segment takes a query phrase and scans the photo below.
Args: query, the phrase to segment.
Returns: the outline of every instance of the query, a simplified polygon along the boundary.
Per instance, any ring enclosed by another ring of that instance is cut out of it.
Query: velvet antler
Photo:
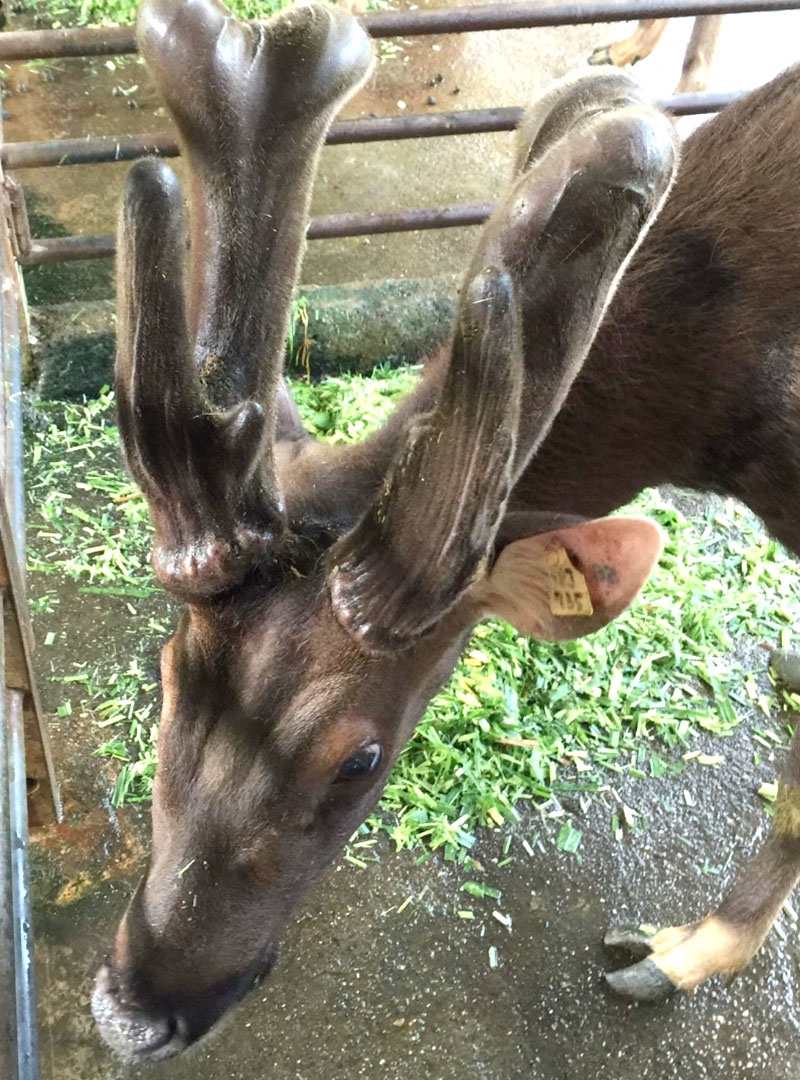
[[[435,410],[414,422],[378,497],[361,521],[331,550],[329,582],[339,620],[367,647],[379,650],[409,645],[454,605],[486,563],[510,490],[545,436],[583,362],[624,265],[662,203],[675,169],[675,137],[665,116],[639,104],[632,82],[602,76],[577,83],[572,94],[562,91],[526,125],[526,144],[520,158],[521,174],[484,232],[461,298],[449,370]]]
[[[188,301],[184,302],[180,194],[168,166],[145,161],[132,168],[125,193],[120,234],[120,316],[117,380],[122,438],[130,468],[149,500],[156,531],[153,563],[161,584],[195,603],[237,586],[255,562],[269,561],[284,530],[284,513],[272,459],[278,391],[293,290],[304,245],[312,181],[325,134],[338,108],[368,74],[372,61],[371,43],[356,21],[336,8],[315,4],[288,9],[265,23],[239,23],[215,0],[147,0],[140,9],[137,30],[141,50],[175,120],[191,178],[191,222]]]

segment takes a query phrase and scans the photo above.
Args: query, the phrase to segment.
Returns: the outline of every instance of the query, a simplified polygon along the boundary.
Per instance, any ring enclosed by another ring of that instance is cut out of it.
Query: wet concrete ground
[[[680,777],[615,784],[586,810],[577,802],[562,807],[584,834],[578,856],[559,852],[548,840],[563,820],[528,816],[513,834],[510,863],[502,867],[498,836],[482,834],[476,854],[487,869],[481,880],[502,890],[498,901],[472,899],[460,890],[464,869],[379,848],[379,861],[362,870],[344,862],[329,874],[287,934],[275,975],[186,1059],[148,1071],[122,1067],[99,1043],[88,1011],[91,980],[146,856],[147,814],[109,811],[110,764],[90,756],[98,732],[73,716],[54,722],[55,749],[65,789],[68,819],[34,851],[42,1068],[46,1080],[108,1080],[152,1075],[199,1080],[221,1076],[291,1080],[522,1078],[552,1080],[788,1079],[800,1071],[799,944],[790,918],[731,989],[715,985],[658,1007],[630,1007],[607,994],[600,976],[611,960],[599,943],[610,922],[679,922],[705,913],[767,826],[757,786],[775,773],[769,753],[756,768],[748,729],[709,747],[726,758],[719,770],[690,765]],[[570,30],[518,32],[412,42],[403,58],[383,63],[365,97],[353,103],[350,115],[396,113],[401,99],[411,112],[424,110],[430,76],[443,75],[434,109],[520,103],[611,36],[608,26]],[[496,196],[504,178],[510,137],[503,135],[325,150],[314,212],[479,200]],[[135,111],[112,88],[146,85],[135,63],[112,73],[96,61],[91,83],[83,65],[60,64],[52,83],[38,70],[11,72],[7,139],[154,130],[165,122],[148,90],[134,91]],[[468,229],[442,233],[317,243],[309,248],[304,280],[331,282],[390,276],[421,277],[462,266],[476,234]],[[65,587],[57,616],[68,630],[70,655],[39,652],[42,677],[79,659],[117,655],[122,665],[135,647],[138,632],[120,600],[71,596]],[[69,231],[102,232],[111,229],[122,168],[44,170],[22,177],[40,192],[43,208]],[[724,88],[759,81],[796,57],[797,15],[730,18],[713,84]],[[675,23],[657,56],[640,70],[665,94],[676,80],[688,26]],[[610,829],[621,800],[640,813],[638,828],[617,842]],[[53,711],[63,699],[63,686],[44,681],[46,704]],[[512,918],[510,932],[491,915],[494,909]],[[489,966],[489,947],[498,949],[498,967]],[[476,914],[472,922],[457,917],[467,907]]]
[[[563,811],[584,834],[578,857],[559,852],[549,841],[564,819],[528,815],[513,834],[510,863],[503,867],[498,836],[482,833],[476,853],[486,873],[468,872],[435,859],[418,866],[414,857],[379,847],[379,861],[362,870],[344,861],[327,878],[286,935],[281,962],[269,982],[232,1015],[222,1030],[185,1060],[158,1068],[165,1077],[274,1077],[278,1080],[415,1076],[446,1080],[472,1076],[506,1080],[521,1077],[633,1080],[637,1078],[754,1077],[777,1080],[794,1076],[800,1067],[799,944],[790,919],[732,989],[715,986],[656,1008],[627,1006],[609,996],[600,978],[610,959],[599,944],[606,926],[616,922],[674,922],[703,915],[751,851],[768,823],[756,789],[775,774],[775,761],[751,740],[746,728],[724,742],[709,740],[706,748],[725,757],[719,770],[692,765],[678,778],[632,782],[609,777],[609,789],[587,809],[577,800],[563,803]],[[37,956],[43,1075],[48,1080],[141,1077],[151,1070],[126,1069],[111,1058],[94,1033],[88,1005],[92,977],[145,859],[147,815],[135,810],[111,813],[108,802],[113,770],[106,760],[90,757],[100,733],[74,715],[52,723],[67,809],[65,826],[43,838],[35,853]],[[121,669],[136,650],[147,607],[132,619],[122,599],[76,596],[64,586],[57,612],[46,621],[65,643],[63,651],[39,650],[46,707],[54,712],[64,699],[64,685],[47,681],[48,674],[69,672],[75,662],[112,657]],[[638,812],[637,827],[619,842],[611,834],[611,818],[623,802]],[[466,877],[477,877],[503,893],[498,901],[472,899],[459,889]],[[492,917],[494,909],[512,918],[510,933]],[[756,648],[749,659],[755,671],[764,667],[765,656]],[[498,949],[498,969],[489,968],[489,946]],[[464,907],[476,913],[474,922],[457,917]],[[764,756],[758,768],[752,763],[755,748]],[[164,601],[155,597],[146,603],[159,610]]]

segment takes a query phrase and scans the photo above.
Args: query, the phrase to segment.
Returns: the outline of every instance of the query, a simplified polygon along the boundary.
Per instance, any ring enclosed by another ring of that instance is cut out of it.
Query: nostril
[[[185,1044],[180,1032],[177,1018],[167,1015],[159,1016],[141,1009],[128,1002],[123,1003],[108,968],[104,966],[98,973],[91,1002],[92,1012],[102,1037],[112,1050],[126,1061],[148,1060],[157,1061],[170,1057],[184,1049]]]

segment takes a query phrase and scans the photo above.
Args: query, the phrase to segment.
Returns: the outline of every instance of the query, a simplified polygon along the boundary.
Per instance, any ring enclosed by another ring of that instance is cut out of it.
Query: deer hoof
[[[610,65],[614,63],[611,53],[611,45],[597,46],[586,61],[591,65]]]
[[[638,959],[644,958],[651,953],[653,938],[656,932],[654,928],[643,926],[625,926],[611,928],[605,936],[604,943],[605,947],[619,949]]]
[[[605,974],[606,981],[615,993],[632,1000],[644,1002],[662,1002],[678,989],[669,977],[649,956],[656,932],[655,928],[639,926],[611,928],[605,936],[604,943],[607,947],[620,949],[639,960],[636,964]]]
[[[650,957],[631,966],[612,972],[606,973],[605,978],[612,990],[619,995],[635,1001],[654,1003],[664,1001],[678,989],[669,978]]]

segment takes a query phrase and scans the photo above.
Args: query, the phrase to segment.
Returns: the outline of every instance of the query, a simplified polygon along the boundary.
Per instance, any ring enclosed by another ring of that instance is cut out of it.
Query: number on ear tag
[[[586,580],[582,573],[573,566],[564,547],[560,545],[548,552],[548,565],[550,581],[550,612],[556,616],[591,616],[594,611]]]

